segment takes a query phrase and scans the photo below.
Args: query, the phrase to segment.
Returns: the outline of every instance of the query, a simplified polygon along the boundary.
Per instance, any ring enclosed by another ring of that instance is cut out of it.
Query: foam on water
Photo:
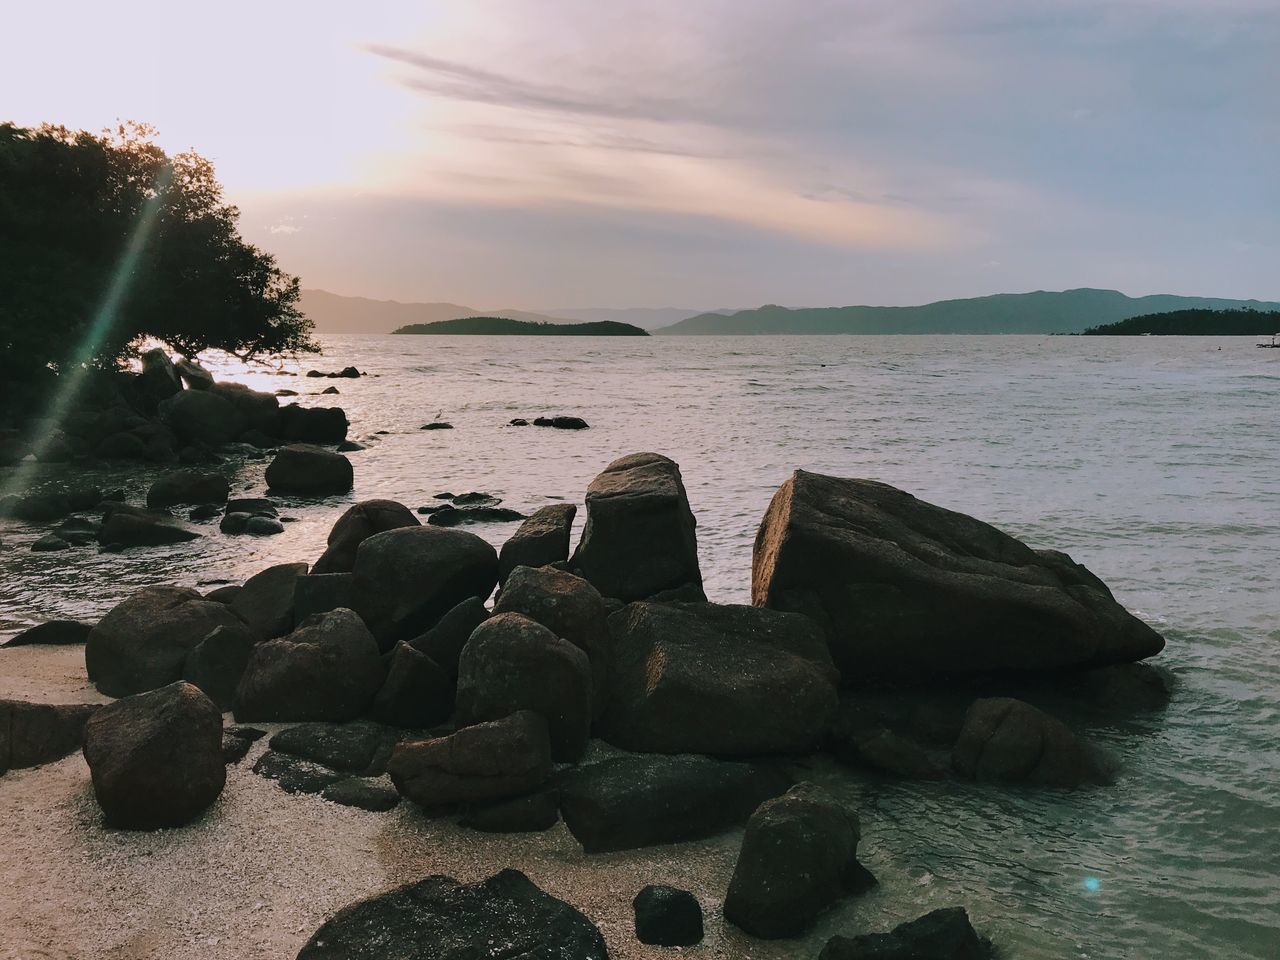
[[[1173,338],[556,338],[330,337],[322,367],[353,364],[378,376],[337,381],[237,372],[254,387],[314,393],[336,381],[340,397],[303,396],[301,403],[344,406],[368,451],[352,454],[358,484],[352,498],[286,505],[286,534],[266,540],[210,534],[196,544],[99,556],[90,549],[33,555],[27,548],[41,531],[11,521],[0,527],[0,632],[54,616],[94,617],[141,583],[238,581],[269,563],[318,557],[330,524],[350,500],[387,496],[417,507],[441,490],[483,490],[526,512],[558,498],[578,502],[588,481],[615,456],[652,449],[679,460],[699,523],[700,555],[712,599],[746,602],[754,530],[775,488],[796,468],[885,480],[939,504],[981,517],[1038,546],[1064,548],[1106,580],[1121,600],[1167,634],[1165,662],[1178,680],[1176,699],[1163,716],[1092,726],[1086,732],[1120,758],[1123,772],[1114,787],[1068,794],[954,784],[898,784],[847,777],[838,785],[862,814],[866,860],[882,881],[879,891],[825,921],[833,932],[876,927],[959,901],[1012,957],[1280,956],[1280,709],[1280,595],[1272,585],[1280,562],[1280,419],[1274,415],[1280,357],[1259,356],[1248,340]],[[513,416],[582,415],[593,427],[580,433],[504,426]],[[142,496],[149,475],[111,468],[80,479]],[[236,467],[236,490],[262,491],[262,462]],[[514,525],[471,528],[497,545]],[[438,414],[455,425],[453,431],[418,431]]]

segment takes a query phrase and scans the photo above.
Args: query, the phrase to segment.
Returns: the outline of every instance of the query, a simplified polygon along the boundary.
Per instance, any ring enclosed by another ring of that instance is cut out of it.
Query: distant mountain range
[[[1041,291],[941,301],[920,306],[904,307],[853,306],[820,308],[789,308],[773,305],[728,314],[710,313],[698,315],[653,332],[664,335],[841,334],[1052,334],[1079,333],[1088,328],[1140,315],[1191,309],[1226,309],[1246,307],[1262,310],[1280,309],[1280,304],[1264,301],[1159,295],[1131,298],[1117,291],[1085,288],[1058,292]]]
[[[1067,334],[1143,315],[1193,309],[1280,309],[1278,302],[1164,295],[1131,298],[1117,291],[1084,288],[1064,291],[1002,294],[904,307],[864,306],[797,308],[769,305],[752,309],[696,313],[676,308],[565,308],[544,313],[524,310],[482,310],[454,303],[413,303],[342,296],[316,289],[302,290],[301,308],[316,324],[317,333],[388,333],[407,326],[471,317],[498,317],[537,323],[621,321],[664,335],[899,334]]]
[[[505,317],[482,316],[458,318],[423,324],[413,324],[393,330],[394,335],[470,335],[597,336],[649,336],[648,332],[638,326],[612,321],[600,321],[577,323],[542,323],[517,320]]]

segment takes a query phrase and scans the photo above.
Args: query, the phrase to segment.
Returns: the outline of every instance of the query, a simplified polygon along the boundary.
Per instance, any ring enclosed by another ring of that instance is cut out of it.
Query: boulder
[[[589,426],[586,421],[579,417],[558,415],[553,417],[538,417],[532,422],[535,426],[569,430],[576,430],[587,429]]]
[[[292,755],[338,770],[369,776],[377,776],[384,772],[392,750],[400,737],[396,731],[380,724],[364,720],[345,723],[310,722],[288,727],[271,737],[269,744],[271,750]]]
[[[184,443],[218,444],[233,441],[249,427],[248,416],[229,398],[211,388],[202,390],[185,390],[161,402],[158,413]]]
[[[284,527],[281,521],[271,517],[263,516],[250,516],[245,524],[244,530],[246,534],[258,536],[278,535],[284,533]]]
[[[376,643],[361,620],[352,610],[341,608],[308,618],[286,637],[262,642],[255,647],[237,690],[234,713],[240,721],[345,721],[364,715],[384,680],[384,671]]]
[[[952,754],[953,768],[962,775],[980,781],[1025,782],[1044,786],[1069,787],[1108,782],[1109,776],[1101,757],[1095,750],[1081,741],[1061,721],[1021,701],[1009,698],[989,698],[975,701],[969,710]]]
[[[238,584],[225,584],[225,585],[217,587],[205,594],[205,599],[229,605],[232,600],[237,596],[242,587]]]
[[[499,554],[498,574],[500,583],[505,583],[508,576],[517,566],[540,567],[568,559],[571,532],[577,509],[575,504],[557,503],[542,507],[527,519],[503,545]]]
[[[353,807],[371,812],[386,812],[400,804],[401,797],[395,789],[381,780],[357,777],[350,777],[328,785],[321,792],[322,798],[341,805]]]
[[[243,625],[216,627],[187,653],[182,675],[183,679],[202,690],[222,710],[230,710],[233,705],[235,692],[258,638],[249,628]]]
[[[691,946],[701,942],[704,933],[702,911],[698,900],[690,892],[663,885],[647,885],[633,900],[636,938],[642,943],[661,946]]]
[[[246,533],[249,521],[253,519],[251,514],[235,511],[227,511],[218,525],[220,532],[230,535],[234,535]]]
[[[456,681],[449,670],[439,665],[430,656],[401,641],[392,652],[386,679],[374,700],[371,710],[371,716],[383,723],[406,728],[427,728],[445,722],[453,713]]]
[[[559,762],[576,762],[585,751],[591,724],[591,677],[589,659],[579,648],[519,613],[496,614],[477,627],[463,649],[459,662],[457,700],[458,723],[464,726],[500,718],[520,710],[532,710],[547,719],[553,759]]]
[[[191,821],[216,800],[222,792],[226,776],[222,750],[222,717],[216,705],[193,685],[179,682],[152,691],[125,698],[98,709],[89,720],[85,730],[84,755],[89,766],[95,795],[109,826],[142,830],[181,826]]]
[[[374,534],[359,545],[354,568],[356,607],[384,649],[390,649],[399,640],[410,640],[434,626],[440,617],[468,597],[488,598],[496,583],[496,554],[492,546],[468,532],[413,525]]]
[[[592,716],[597,719],[603,711],[608,674],[608,654],[610,643],[607,608],[601,595],[588,581],[567,572],[550,567],[534,568],[518,566],[501,589],[493,613],[519,613],[548,628],[557,636],[572,643],[586,654],[591,665],[593,700]]]
[[[654,453],[638,453],[614,461],[589,485],[586,495],[587,518],[582,536],[570,565],[595,585],[603,595],[629,601],[643,599],[659,592],[689,584],[700,585],[702,580],[697,558],[696,525],[676,462]]]
[[[55,534],[50,533],[43,536],[33,542],[30,548],[32,552],[53,552],[65,550],[70,548],[72,544]]]
[[[205,473],[191,468],[172,472],[153,483],[147,494],[147,507],[153,509],[162,508],[180,504],[226,504],[230,490],[230,484],[225,476]]]
[[[222,746],[224,763],[231,764],[237,763],[247,755],[252,745],[264,736],[266,732],[258,728],[236,725],[224,728]]]
[[[338,444],[345,440],[349,426],[345,412],[339,407],[303,407],[293,403],[280,408],[278,419],[279,426],[277,435],[288,442],[323,444]]]
[[[226,513],[238,512],[253,516],[267,516],[274,517],[278,516],[278,507],[270,498],[256,497],[245,497],[227,499],[225,507]]]
[[[300,951],[298,960],[444,960],[504,960],[517,957],[532,960],[607,960],[608,952],[601,933],[585,916],[564,902],[543,892],[519,871],[507,869],[486,880],[466,885],[446,876],[434,876],[343,908],[320,928]]]
[[[632,603],[608,619],[612,640],[602,737],[628,750],[663,753],[700,753],[728,756],[805,753],[815,747],[837,707],[836,678],[821,633],[807,617],[739,605]]]
[[[254,773],[267,779],[275,780],[285,792],[293,794],[319,794],[330,786],[350,777],[348,773],[336,771],[321,764],[292,755],[269,750],[259,757],[252,768]]]
[[[1100,579],[1062,553],[1038,551],[976,519],[926,503],[887,484],[797,471],[775,494],[756,537],[753,558],[753,603],[808,614],[824,625],[835,663],[847,682],[886,679],[914,681],[936,676],[1004,671],[1055,671],[1142,659],[1161,651],[1163,638],[1119,605]]]
[[[481,804],[520,796],[535,790],[546,782],[551,772],[551,756],[547,725],[541,716],[530,711],[521,711],[500,719],[463,728],[448,736],[399,743],[391,755],[388,771],[398,791],[429,812],[438,812],[463,804]]]
[[[808,782],[795,785],[784,795],[764,802],[750,817],[724,904],[724,918],[753,936],[771,939],[800,936],[814,920],[845,894],[868,886],[869,875],[856,859],[856,848],[861,835],[858,819],[822,788]]]
[[[183,388],[174,364],[162,348],[154,348],[144,352],[141,356],[141,372],[137,382],[150,407],[180,392]]]
[[[313,574],[299,576],[295,582],[294,595],[294,623],[300,623],[315,614],[328,612],[341,607],[351,609],[354,605],[354,575],[350,573]]]
[[[0,703],[0,776],[11,769],[31,767],[57,760],[79,749],[83,743],[85,723],[98,708],[96,704],[49,704],[3,699]]]
[[[419,429],[426,431],[449,430],[454,429],[451,423],[440,421],[436,421],[422,425]]]
[[[350,461],[343,455],[318,447],[305,444],[292,444],[279,451],[267,468],[265,477],[271,492],[308,497],[320,497],[345,494],[352,489],[354,476]]]
[[[299,562],[282,564],[265,569],[247,580],[230,604],[231,610],[242,618],[260,638],[271,639],[290,633],[294,625],[295,587],[298,580],[307,574],[308,564]]]
[[[189,652],[218,626],[243,630],[244,624],[226,605],[205,599],[195,590],[171,586],[143,587],[110,610],[89,633],[84,651],[88,677],[103,694],[120,697],[164,686],[181,679]]]
[[[77,621],[67,620],[52,620],[29,628],[18,634],[5,643],[5,647],[29,645],[68,645],[86,642],[91,626]]]
[[[615,757],[573,769],[561,779],[561,808],[567,827],[587,853],[616,851],[707,838],[743,823],[762,801],[780,794],[789,786],[783,773],[763,765],[717,760],[700,756],[671,756],[636,754]]]
[[[449,610],[430,630],[409,642],[411,646],[427,655],[450,673],[456,687],[458,664],[462,650],[475,629],[490,616],[481,598],[473,596],[466,599]]]
[[[445,505],[429,513],[427,523],[434,526],[451,527],[474,524],[511,522],[525,519],[525,515],[507,508],[486,506],[460,507]]]
[[[61,519],[73,510],[70,497],[63,492],[35,493],[13,498],[5,498],[1,512],[5,515],[31,523],[42,523]]]
[[[211,390],[215,384],[214,376],[196,361],[186,358],[180,358],[174,365],[176,372],[188,389],[197,390]]]
[[[939,780],[945,778],[945,770],[933,760],[920,744],[887,728],[875,726],[871,727],[843,728],[832,732],[832,752],[841,762],[897,778],[922,780]]]
[[[1171,695],[1167,676],[1159,669],[1149,664],[1140,662],[1113,665],[1085,671],[1069,680],[1067,688],[1070,693],[1098,709],[1112,713],[1126,714],[1136,712],[1162,710],[1168,705]]]
[[[470,807],[459,821],[462,826],[478,831],[490,833],[519,833],[542,832],[554,826],[559,821],[559,792],[554,789],[544,789],[533,793],[511,799]]]
[[[360,502],[346,510],[334,525],[329,533],[326,550],[314,567],[313,572],[319,574],[350,572],[354,569],[357,550],[362,542],[374,534],[397,528],[420,526],[419,522],[410,509],[397,502],[388,500],[369,500]]]
[[[257,430],[271,436],[278,436],[279,420],[279,400],[271,393],[255,391],[242,384],[236,383],[216,383],[210,392],[230,401],[244,418],[244,430]]]
[[[201,534],[176,520],[168,514],[143,510],[122,504],[114,504],[106,515],[97,536],[98,542],[104,546],[130,547],[145,546],[159,546],[192,541],[200,538]]]
[[[851,937],[837,936],[830,939],[819,955],[819,960],[988,960],[992,955],[992,944],[975,931],[964,908],[952,907],[935,910],[915,920],[900,924],[888,933],[865,934]]]

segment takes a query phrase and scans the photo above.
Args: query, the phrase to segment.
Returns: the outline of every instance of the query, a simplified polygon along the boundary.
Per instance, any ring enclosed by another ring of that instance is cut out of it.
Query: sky
[[[991,293],[1088,286],[1147,292],[1280,300],[1280,3],[1275,0],[843,0],[609,0],[475,0],[448,2],[69,3],[0,6],[0,118],[26,125],[48,121],[93,131],[127,118],[151,123],[167,150],[194,149],[213,160],[247,238],[271,251],[308,286],[350,295],[507,308],[903,304]]]

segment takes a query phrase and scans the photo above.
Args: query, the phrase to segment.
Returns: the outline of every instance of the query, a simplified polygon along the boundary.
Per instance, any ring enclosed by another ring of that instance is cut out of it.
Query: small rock
[[[889,933],[867,934],[851,937],[837,936],[830,939],[820,953],[819,960],[988,960],[992,955],[991,943],[975,932],[963,907],[952,907],[933,911],[915,920],[898,925]]]
[[[528,420],[524,418],[515,418],[509,421],[509,426],[518,427],[522,427],[530,425]]]
[[[556,416],[551,418],[543,417],[538,417],[533,422],[535,426],[567,430],[581,430],[589,427],[586,421],[581,418],[572,416]]]
[[[338,395],[340,392],[336,386],[327,386],[324,390],[320,391],[322,395]]]
[[[201,522],[211,520],[220,516],[224,511],[217,506],[212,504],[203,504],[193,507],[188,514],[188,519],[195,522]]]
[[[700,942],[704,935],[702,909],[696,898],[690,892],[663,885],[649,885],[642,889],[633,902],[636,937],[642,943],[661,946],[691,946]]]
[[[72,545],[55,534],[50,533],[43,536],[34,542],[31,547],[32,552],[52,552],[66,550]]]
[[[454,429],[451,423],[436,421],[424,425],[419,428],[422,430],[447,430]]]
[[[499,581],[503,584],[516,566],[541,567],[568,559],[571,533],[577,509],[574,504],[552,504],[541,508],[523,522],[512,537],[505,542],[499,553]]]
[[[252,535],[276,535],[284,532],[284,527],[281,521],[270,517],[262,516],[251,516],[245,524],[245,533]]]
[[[66,645],[86,642],[91,626],[77,621],[67,620],[54,620],[33,626],[11,638],[4,646],[9,647],[38,644],[47,645]]]
[[[354,807],[372,812],[384,812],[392,809],[399,804],[401,797],[393,787],[379,780],[364,778],[348,778],[331,784],[323,789],[321,796],[325,799],[342,805]]]
[[[337,445],[336,449],[338,453],[357,452],[367,449],[365,445],[354,441],[345,440]]]
[[[399,737],[397,732],[380,724],[362,720],[348,723],[305,723],[287,728],[272,736],[269,745],[271,750],[296,756],[318,763],[330,768],[363,775],[378,775],[382,773],[394,745]]]
[[[495,833],[518,833],[541,832],[552,828],[559,821],[559,794],[557,790],[548,789],[496,803],[470,808],[459,821],[462,826],[482,832]]]
[[[277,781],[282,789],[289,793],[318,794],[331,785],[349,777],[349,774],[336,771],[317,763],[291,755],[268,750],[254,763],[253,772],[265,778]]]
[[[511,522],[525,519],[525,515],[517,511],[506,508],[481,506],[475,507],[463,507],[443,506],[428,515],[428,523],[435,526],[451,527],[471,524]]]

